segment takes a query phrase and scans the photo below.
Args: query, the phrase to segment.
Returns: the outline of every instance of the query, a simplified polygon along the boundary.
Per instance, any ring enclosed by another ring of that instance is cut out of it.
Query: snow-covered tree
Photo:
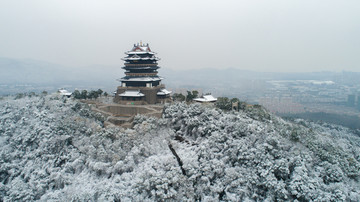
[[[205,107],[199,104],[187,105],[181,102],[166,106],[161,119],[137,115],[134,120],[135,125],[133,129],[113,127],[104,128],[104,117],[92,111],[88,105],[56,95],[6,97],[0,100],[0,200],[7,201],[141,201],[265,201],[360,201],[359,175],[360,149],[360,138],[355,132],[343,127],[324,123],[320,124],[301,120],[289,122],[270,114],[259,106],[245,108],[239,112],[225,112],[219,109]]]

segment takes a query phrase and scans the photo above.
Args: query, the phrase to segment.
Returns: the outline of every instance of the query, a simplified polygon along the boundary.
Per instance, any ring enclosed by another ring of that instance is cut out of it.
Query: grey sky
[[[354,0],[227,0],[220,1],[202,0],[195,1],[181,0],[151,0],[128,1],[112,0],[0,0],[0,57],[27,58],[42,60],[72,66],[84,66],[93,64],[122,65],[120,58],[124,56],[124,52],[130,49],[134,43],[141,41],[149,44],[161,59],[160,66],[171,69],[218,68],[235,68],[262,71],[339,71],[343,70],[360,71],[360,1]]]

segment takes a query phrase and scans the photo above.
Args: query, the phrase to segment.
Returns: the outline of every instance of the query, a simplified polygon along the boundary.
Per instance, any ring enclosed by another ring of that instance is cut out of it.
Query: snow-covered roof
[[[121,81],[146,81],[144,82],[149,81],[158,81],[164,79],[160,77],[124,77],[118,80]]]
[[[131,51],[138,52],[149,52],[150,50],[149,46],[144,45],[140,44],[141,45],[135,45],[132,49]]]
[[[161,68],[158,66],[146,66],[140,67],[142,66],[138,67],[140,66],[124,66],[126,67],[122,67],[122,69],[151,69],[155,70]]]
[[[152,52],[149,46],[149,44],[143,44],[140,40],[140,43],[136,44],[134,44],[134,47],[129,51],[125,52],[125,54],[151,54],[153,55],[157,53],[153,52]]]
[[[166,90],[168,89],[161,89],[158,93],[157,91],[157,95],[167,95],[173,92],[171,91]]]
[[[137,59],[142,58],[136,54],[135,54],[131,56],[128,56],[128,58],[139,58]]]
[[[122,58],[122,60],[160,60],[160,58],[158,57],[153,57],[155,56],[151,57],[143,57],[143,58],[137,55],[134,55],[134,56]]]
[[[216,98],[211,95],[205,95],[200,98],[197,98],[193,99],[194,101],[203,102],[213,102],[217,101],[217,98]]]
[[[71,96],[72,94],[72,93],[64,89],[60,89],[57,91],[61,94],[59,95]]]
[[[128,51],[124,53],[129,55],[134,54],[149,54],[153,55],[158,54],[154,52],[142,51]]]
[[[142,97],[145,95],[139,91],[128,90],[123,93],[119,94],[119,96],[126,97]]]

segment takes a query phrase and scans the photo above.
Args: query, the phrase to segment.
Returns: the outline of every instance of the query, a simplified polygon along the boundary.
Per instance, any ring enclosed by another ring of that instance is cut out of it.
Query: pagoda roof
[[[139,82],[137,81],[143,82],[158,81],[162,80],[163,78],[157,76],[153,77],[146,76],[142,77],[133,77],[128,76],[124,77],[118,80],[121,81],[130,81]]]
[[[158,93],[157,91],[157,95],[167,95],[173,92],[171,91],[166,90],[168,89],[161,89]]]
[[[120,94],[119,95],[119,96],[124,97],[141,97],[145,96],[144,94],[139,91],[129,90],[128,90]]]
[[[125,52],[125,54],[157,54],[154,52],[152,52],[149,46],[149,44],[143,44],[140,40],[140,43],[136,44],[134,44],[134,47],[129,51]]]
[[[124,53],[129,55],[136,54],[149,54],[153,55],[158,54],[154,52],[140,51],[127,51]]]
[[[155,70],[161,68],[158,66],[145,66],[141,67],[137,66],[125,66],[121,68],[127,70],[129,69],[132,70],[130,69],[135,70],[135,69],[138,70],[145,70],[149,69],[151,70]]]
[[[154,56],[150,57],[141,57],[136,54],[135,55],[129,56],[123,58],[121,59],[126,61],[130,60],[160,60],[160,58]]]

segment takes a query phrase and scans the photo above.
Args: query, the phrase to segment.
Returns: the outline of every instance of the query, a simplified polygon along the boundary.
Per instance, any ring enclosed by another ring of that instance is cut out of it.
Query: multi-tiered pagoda
[[[125,62],[122,68],[126,70],[125,73],[126,76],[120,79],[121,83],[121,86],[118,87],[115,96],[115,102],[123,104],[147,104],[164,103],[169,97],[171,92],[165,89],[165,86],[161,84],[162,78],[157,75],[159,67],[158,62],[161,58],[156,57],[156,53],[151,50],[148,44],[143,44],[142,42],[133,45],[135,46],[129,51],[125,52],[127,56],[121,59],[125,61]]]

